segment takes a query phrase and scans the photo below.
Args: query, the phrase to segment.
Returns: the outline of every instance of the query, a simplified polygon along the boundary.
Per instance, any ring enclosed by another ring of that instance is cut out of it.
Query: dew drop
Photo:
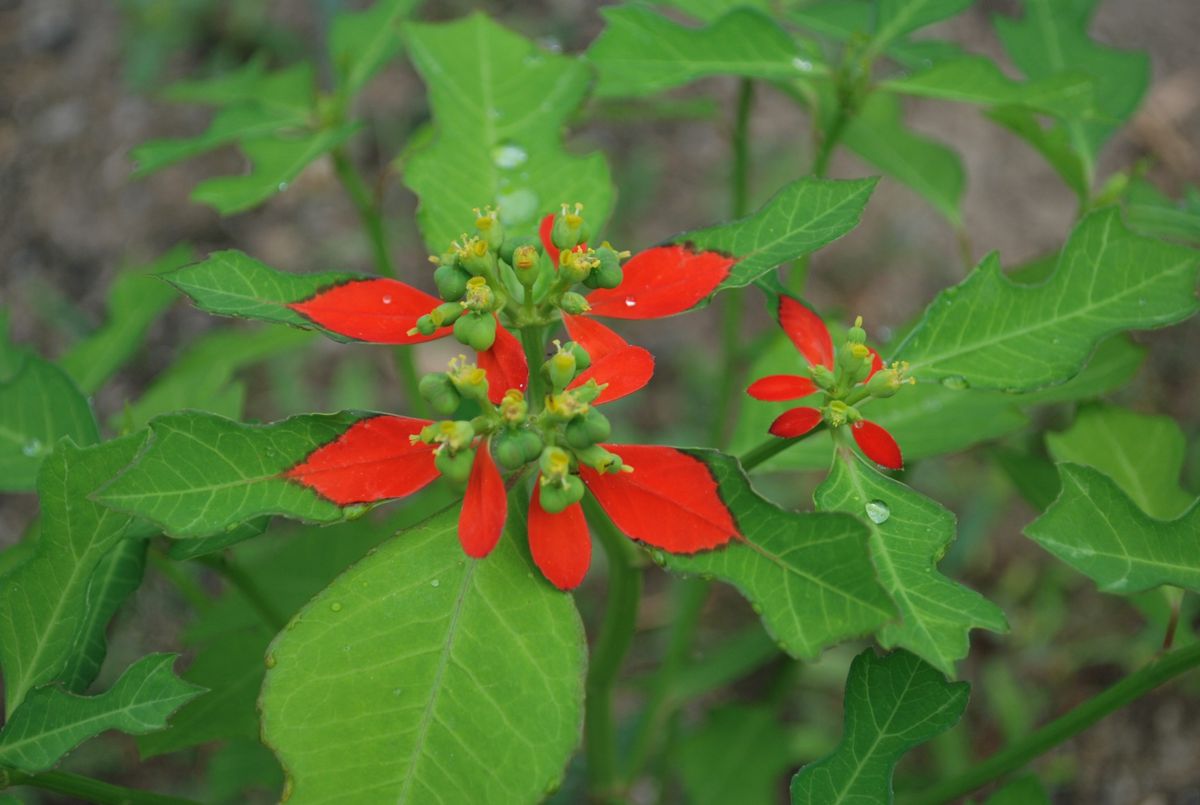
[[[498,195],[496,199],[500,221],[507,225],[519,226],[533,222],[538,215],[540,202],[538,195],[528,188],[520,188],[509,192]]]
[[[39,439],[34,438],[27,442],[22,447],[22,453],[27,457],[33,457],[39,455],[42,450],[42,444]]]
[[[1146,306],[1148,301],[1144,298],[1139,298],[1138,301],[1138,305],[1142,307]]]
[[[392,304],[393,297],[389,295],[384,295],[381,300],[384,305],[388,305]]]
[[[625,307],[632,308],[638,304],[635,298],[631,296],[626,296],[624,300]]]
[[[956,390],[966,390],[969,386],[968,381],[964,377],[957,375],[944,377],[941,382],[943,386],[949,389]]]
[[[280,182],[277,186],[278,192],[282,192],[286,190],[288,186],[288,182]]]
[[[890,508],[887,503],[881,500],[872,500],[865,505],[865,512],[867,517],[875,524],[881,524],[887,521],[890,517]]]
[[[432,587],[436,588],[440,586],[440,581],[437,579],[433,579],[430,583],[431,587]]]
[[[333,602],[330,606],[331,611],[336,612],[340,612],[344,606],[339,602]]]
[[[277,661],[273,654],[268,654],[265,658],[264,663],[266,668],[269,669],[276,667]]]
[[[528,155],[524,148],[512,142],[507,142],[496,146],[492,151],[492,158],[495,165],[499,168],[509,170],[517,168],[527,161]]]
[[[811,72],[813,69],[813,63],[810,61],[796,56],[792,61],[793,66],[799,71],[804,72]]]
[[[403,692],[403,688],[397,687],[392,690],[393,695],[399,697]]]

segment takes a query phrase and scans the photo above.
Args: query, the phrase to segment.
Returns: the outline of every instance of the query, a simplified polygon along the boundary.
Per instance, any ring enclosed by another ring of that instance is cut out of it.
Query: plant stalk
[[[608,559],[608,591],[600,632],[593,646],[586,682],[585,723],[585,750],[589,793],[593,801],[614,804],[623,801],[619,788],[615,716],[613,710],[613,691],[625,656],[633,639],[642,585],[642,573],[637,564],[636,548],[615,526],[595,501],[588,496],[583,500],[587,516]]]
[[[920,794],[904,800],[905,805],[937,805],[955,800],[991,782],[1020,769],[1032,760],[1047,752],[1105,717],[1164,683],[1200,665],[1200,642],[1185,648],[1162,655],[1098,695],[1084,702],[1069,712],[1016,742],[961,775],[934,786]]]
[[[826,426],[822,423],[811,431],[799,437],[791,438],[770,437],[738,457],[744,470],[749,471],[792,446],[823,430]]]
[[[0,790],[15,786],[27,786],[65,795],[99,805],[199,805],[195,801],[128,788],[104,782],[80,775],[58,771],[50,771],[34,774],[11,770],[0,769]]]

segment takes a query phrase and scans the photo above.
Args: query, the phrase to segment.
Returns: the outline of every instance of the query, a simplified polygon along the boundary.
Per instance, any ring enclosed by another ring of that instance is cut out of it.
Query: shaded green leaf
[[[839,40],[845,40],[856,34],[870,36],[869,52],[874,54],[890,48],[912,32],[957,15],[972,4],[974,0],[870,0],[831,0],[804,5],[791,12],[791,17],[802,26]]]
[[[114,729],[131,734],[142,734],[165,727],[167,717],[181,705],[203,693],[204,689],[189,684],[177,678],[171,669],[178,655],[152,653],[130,666],[109,690],[96,696],[86,697],[70,693],[56,687],[42,687],[31,692],[16,710],[0,732],[0,764],[29,772],[39,772],[51,768],[67,753],[84,741],[105,731]]]
[[[356,94],[383,66],[400,52],[402,45],[399,23],[419,4],[419,0],[381,0],[363,12],[343,12],[334,17],[330,31],[330,54],[338,79],[339,91],[348,95]]]
[[[896,615],[894,606],[879,584],[866,550],[867,529],[853,517],[824,513],[796,513],[777,507],[754,491],[736,459],[711,451],[694,451],[694,455],[707,463],[719,485],[721,495],[744,537],[716,550],[690,555],[666,555],[666,566],[678,572],[710,575],[734,585],[754,606],[770,633],[790,655],[811,659],[831,645],[873,631]]]
[[[876,184],[876,179],[843,181],[806,178],[788,184],[758,210],[745,218],[703,229],[687,232],[672,238],[673,242],[692,244],[701,249],[717,250],[739,258],[728,277],[718,286],[718,290],[746,286],[780,264],[814,251],[834,241],[855,228]]]
[[[107,322],[86,339],[75,345],[57,361],[85,393],[93,393],[141,348],[143,339],[149,327],[175,300],[175,293],[157,276],[194,260],[191,246],[179,245],[148,265],[128,269],[118,276],[109,290],[107,304]]]
[[[1087,215],[1077,226],[1061,254],[1055,273],[1040,286],[1020,286],[1007,279],[994,255],[986,258],[965,281],[942,292],[897,349],[895,357],[911,361],[913,374],[923,380],[951,380],[977,387],[1028,390],[1063,382],[1076,374],[1100,338],[1122,330],[1155,328],[1185,319],[1197,310],[1195,287],[1199,261],[1194,251],[1134,235],[1121,223],[1116,209],[1111,208]]]
[[[210,78],[187,80],[173,84],[162,93],[165,98],[173,102],[222,106],[239,103],[252,103],[292,109],[307,109],[313,106],[315,99],[315,79],[312,66],[304,62],[273,72],[266,72],[264,58],[253,58],[240,67]]]
[[[1087,115],[1092,107],[1093,84],[1089,78],[1076,74],[1063,74],[1021,83],[1008,78],[992,60],[979,56],[964,56],[960,58],[940,62],[925,70],[900,78],[885,80],[878,85],[882,89],[907,95],[989,106],[1018,106],[1032,108],[1057,117],[1079,118]]]
[[[674,7],[701,21],[710,22],[728,13],[735,8],[751,8],[768,14],[773,10],[769,0],[655,0],[654,5]]]
[[[343,509],[317,495],[313,490],[287,479],[283,474],[301,461],[315,448],[336,438],[363,415],[350,412],[324,415],[302,415],[268,425],[245,425],[217,416],[196,411],[160,416],[150,422],[151,438],[135,462],[93,497],[104,505],[140,516],[159,524],[169,535],[180,538],[208,536],[261,515],[277,514],[313,522],[331,522],[343,518]]]
[[[607,26],[588,49],[587,58],[597,69],[598,79],[595,92],[598,97],[627,97],[654,94],[710,75],[729,75],[776,80],[792,80],[810,75],[817,69],[811,60],[802,57],[791,36],[767,15],[753,9],[735,8],[703,28],[685,26],[640,6],[608,6],[601,11]]]
[[[1046,434],[1047,448],[1056,461],[1088,466],[1106,475],[1147,514],[1157,519],[1167,520],[1178,516],[1193,503],[1194,497],[1182,487],[1179,481],[1186,453],[1186,441],[1180,426],[1170,417],[1139,414],[1113,405],[1096,405],[1081,410],[1068,430]]]
[[[735,802],[739,805],[775,805],[781,776],[798,761],[796,750],[790,745],[790,733],[780,722],[776,711],[769,707],[726,706],[710,712],[704,724],[681,741],[671,764],[680,776],[689,805],[724,805]]]
[[[536,802],[561,779],[563,767],[578,741],[581,721],[585,648],[582,627],[570,598],[541,581],[524,550],[524,523],[516,515],[496,549],[484,560],[465,558],[456,537],[457,510],[450,508],[384,544],[315,597],[272,644],[261,702],[265,740],[273,747],[292,781],[291,800],[300,803],[337,799],[446,802]],[[497,725],[503,725],[505,740],[497,742]],[[372,774],[363,776],[363,761],[371,763]]]
[[[832,754],[801,769],[792,780],[790,801],[795,805],[825,805],[836,802],[853,802],[889,803],[893,801],[892,774],[901,756],[916,746],[949,729],[960,719],[968,701],[969,687],[966,682],[950,683],[935,669],[911,654],[900,650],[879,658],[869,649],[853,660],[846,683],[844,728],[842,740]]]
[[[182,561],[196,558],[219,552],[239,543],[262,534],[270,523],[270,517],[260,517],[212,536],[172,541],[166,554],[173,560]]]
[[[3,667],[7,713],[11,714],[32,688],[69,677],[80,678],[87,675],[75,669],[81,640],[90,641],[97,639],[91,625],[97,616],[91,607],[104,606],[89,590],[99,566],[120,541],[129,536],[133,518],[88,501],[89,495],[131,461],[145,437],[143,433],[88,448],[78,448],[65,439],[40,469],[38,481],[41,508],[40,535],[29,558],[0,579],[0,663]]]
[[[286,132],[306,129],[310,123],[310,111],[304,108],[282,107],[266,107],[253,104],[227,107],[218,111],[205,133],[189,138],[151,140],[136,147],[129,153],[135,164],[134,177],[143,177],[170,165],[195,157],[224,145],[235,143],[242,140],[255,140]]]
[[[80,444],[93,444],[98,438],[97,426],[88,401],[64,371],[27,350],[11,348],[12,374],[0,378],[0,491],[27,491],[34,487],[39,468],[60,437],[67,437]]]
[[[1136,178],[1131,180],[1125,194],[1123,208],[1130,227],[1144,234],[1195,244],[1200,242],[1200,202],[1195,195],[1195,187],[1189,189],[1187,197],[1177,201],[1165,195],[1143,178]]]
[[[590,79],[588,68],[582,61],[546,52],[480,14],[475,14],[448,24],[413,24],[406,27],[406,39],[414,64],[427,85],[436,130],[431,144],[410,155],[405,170],[405,182],[419,197],[418,222],[428,250],[438,254],[463,232],[472,208],[490,204],[497,206],[502,223],[514,234],[532,233],[541,217],[557,210],[561,202],[583,202],[592,231],[600,230],[611,209],[613,194],[608,168],[601,153],[576,158],[563,149],[562,128],[586,95]]]
[[[970,629],[983,628],[996,632],[1007,632],[1008,626],[1002,611],[982,596],[937,572],[937,564],[954,538],[957,524],[953,513],[909,487],[886,476],[847,448],[838,450],[828,478],[815,492],[815,500],[820,510],[846,512],[861,518],[870,529],[869,548],[881,583],[899,607],[900,620],[882,625],[877,638],[885,648],[901,647],[913,652],[947,675],[954,676],[956,661],[968,655]]]
[[[1093,579],[1101,591],[1124,594],[1140,592],[1162,584],[1167,584],[1200,591],[1200,553],[1197,549],[1197,536],[1200,532],[1200,503],[1193,502],[1188,511],[1173,521],[1156,520],[1148,516],[1108,477],[1093,469],[1075,464],[1059,464],[1059,472],[1063,487],[1059,497],[1042,516],[1025,528],[1025,533],[1058,558]]]
[[[1051,123],[1045,123],[1039,113],[1026,108],[1011,106],[1000,106],[986,111],[989,118],[1026,141],[1055,169],[1066,183],[1084,201],[1089,197],[1091,178],[1089,174],[1090,168],[1073,148],[1067,126]]]

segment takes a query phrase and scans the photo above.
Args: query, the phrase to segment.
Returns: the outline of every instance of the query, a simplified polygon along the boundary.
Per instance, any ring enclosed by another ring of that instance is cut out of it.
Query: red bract
[[[829,330],[817,314],[797,300],[781,295],[778,307],[778,319],[783,330],[809,364],[810,372],[818,367],[828,370],[827,375],[832,377],[836,367],[837,357]],[[795,438],[810,432],[825,420],[836,427],[846,423],[846,412],[853,412],[853,408],[831,393],[824,409],[804,406],[789,409],[775,419],[769,428],[770,434],[783,438]],[[864,454],[877,463],[891,469],[899,469],[903,463],[900,448],[892,436],[878,424],[861,419],[849,422],[854,439]],[[781,401],[801,398],[819,391],[821,387],[812,378],[798,375],[772,375],[755,380],[746,390],[749,395],[762,401]],[[866,365],[866,354],[862,355],[862,368],[866,373],[860,382],[867,383],[884,367],[880,355],[867,347],[870,358],[870,369]],[[847,387],[841,388],[839,394],[845,396],[855,384],[847,383]]]

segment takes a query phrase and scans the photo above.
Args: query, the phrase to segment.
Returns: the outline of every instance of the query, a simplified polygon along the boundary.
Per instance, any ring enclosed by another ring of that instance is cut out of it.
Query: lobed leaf
[[[202,693],[204,689],[180,680],[171,669],[178,655],[152,653],[130,666],[109,690],[96,696],[86,697],[70,693],[56,687],[42,687],[30,693],[0,731],[0,765],[34,773],[50,769],[67,753],[84,741],[105,731],[114,729],[131,734],[142,734],[165,728],[168,717],[179,707]]]
[[[955,515],[936,502],[886,476],[856,454],[844,448],[837,451],[830,474],[814,495],[819,510],[847,512],[864,520],[869,530],[870,551],[880,582],[899,608],[900,620],[882,625],[877,634],[881,646],[906,648],[947,675],[954,676],[956,661],[966,656],[969,650],[968,632],[975,627],[997,632],[1007,632],[1008,626],[1002,611],[982,596],[938,573],[935,567],[955,536]]]
[[[1058,466],[1062,489],[1058,498],[1043,515],[1025,528],[1025,534],[1063,561],[1091,578],[1103,592],[1130,594],[1167,584],[1195,591],[1200,590],[1200,553],[1197,549],[1197,536],[1200,532],[1200,504],[1194,502],[1177,520],[1165,521],[1149,517],[1111,479],[1092,468],[1066,463]]]
[[[754,605],[769,632],[790,655],[811,659],[831,645],[873,631],[896,615],[894,606],[880,585],[866,551],[867,529],[855,519],[840,514],[787,512],[771,503],[754,491],[736,459],[711,451],[691,451],[706,463],[718,483],[721,495],[744,538],[731,541],[720,549],[688,556],[666,555],[666,566],[674,571],[714,576],[737,587]]]
[[[589,70],[581,60],[548,53],[478,13],[450,23],[408,25],[405,36],[414,65],[427,85],[435,130],[432,141],[412,154],[405,164],[405,183],[419,196],[418,222],[428,250],[438,254],[463,232],[464,217],[472,208],[495,204],[506,229],[514,234],[533,234],[541,217],[566,202],[583,202],[592,231],[600,231],[614,201],[609,172],[601,153],[578,157],[563,150],[562,128],[588,92]]]
[[[949,729],[961,718],[969,697],[969,686],[966,682],[950,683],[935,669],[908,652],[897,651],[879,658],[869,649],[856,657],[850,667],[844,700],[844,729],[841,741],[830,755],[801,769],[791,781],[791,801],[793,805],[814,805],[838,802],[892,803],[892,773],[901,756],[916,746]]]
[[[958,58],[938,62],[929,68],[904,77],[882,81],[879,85],[880,89],[901,94],[988,106],[1015,106],[1031,108],[1052,116],[1071,119],[1086,117],[1093,108],[1093,86],[1091,80],[1084,75],[1067,73],[1021,83],[1008,78],[993,61],[981,56],[964,55]]]
[[[1121,223],[1116,210],[1111,208],[1090,214],[1077,225],[1061,255],[1053,275],[1037,286],[1019,286],[1004,276],[995,255],[986,258],[965,281],[942,292],[896,350],[896,358],[910,361],[913,374],[921,380],[941,380],[976,387],[1025,391],[1064,382],[1078,373],[1099,339],[1122,330],[1154,328],[1181,321],[1197,311],[1196,278],[1200,261],[1192,250],[1135,235]]]
[[[456,512],[452,507],[392,539],[351,568],[311,601],[272,645],[261,701],[264,740],[275,750],[291,780],[290,800],[299,804],[335,800],[447,803],[454,802],[536,802],[561,779],[563,767],[580,738],[585,650],[582,626],[569,597],[531,579],[536,572],[524,549],[524,518],[515,516],[496,549],[482,561],[465,557],[456,537]],[[504,740],[497,740],[497,725],[503,725]]]

